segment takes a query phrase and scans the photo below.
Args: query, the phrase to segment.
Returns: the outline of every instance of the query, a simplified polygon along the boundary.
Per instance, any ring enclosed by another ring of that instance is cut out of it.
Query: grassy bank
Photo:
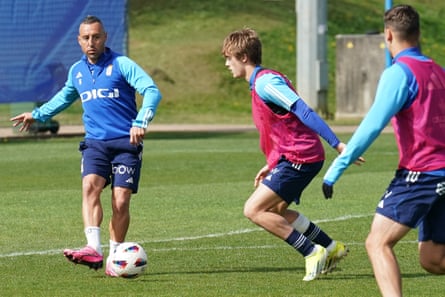
[[[157,123],[250,123],[250,101],[247,83],[242,80],[233,80],[220,54],[221,41],[230,31],[247,26],[254,28],[259,32],[263,42],[263,64],[268,67],[276,68],[285,73],[298,85],[296,78],[296,17],[294,0],[216,0],[212,1],[190,0],[185,1],[167,0],[129,0],[129,55],[149,72],[154,77],[164,96],[156,119]],[[328,104],[330,114],[335,112],[335,36],[339,34],[361,34],[371,31],[382,31],[383,0],[360,1],[356,0],[330,0],[328,4],[328,45],[329,81]],[[445,24],[442,20],[445,16],[445,2],[425,0],[402,2],[414,5],[421,12],[422,22],[422,46],[425,53],[437,59],[441,64],[445,64]],[[62,124],[80,123],[81,105],[77,103],[58,117]],[[0,106],[0,119],[3,125],[9,116],[9,106]],[[394,6],[402,1],[393,1]]]

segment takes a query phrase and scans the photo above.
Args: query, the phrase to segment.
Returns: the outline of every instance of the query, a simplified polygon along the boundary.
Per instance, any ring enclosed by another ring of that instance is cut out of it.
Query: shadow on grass
[[[146,276],[180,275],[210,274],[219,274],[242,273],[260,273],[295,272],[303,276],[304,271],[304,267],[247,267],[243,268],[225,269],[205,270],[177,271],[159,272],[151,273],[149,272],[144,275]],[[375,278],[373,273],[344,274],[342,270],[337,268],[334,272],[325,275],[321,275],[317,280],[321,281],[340,280],[351,280],[366,279]],[[403,279],[423,278],[430,275],[426,273],[406,273],[401,275]]]
[[[222,269],[207,270],[185,271],[178,271],[158,272],[152,273],[148,272],[147,275],[159,276],[164,275],[179,275],[186,274],[184,275],[205,274],[217,274],[240,273],[264,273],[287,272],[297,272],[299,273],[305,270],[303,267],[244,267],[246,268]]]
[[[226,274],[249,273],[280,273],[284,272],[300,274],[302,278],[304,274],[304,267],[240,267],[239,268],[229,269],[200,270],[178,271],[151,272],[147,272],[141,276],[136,278],[125,280],[148,282],[154,281],[158,282],[163,280],[157,278],[153,279],[152,277],[159,277],[173,275],[203,275]],[[374,275],[372,273],[350,274],[344,274],[341,269],[337,269],[335,272],[320,276],[316,281],[328,281],[351,280],[365,280],[374,279]],[[424,278],[430,275],[426,273],[406,273],[401,275],[403,279],[407,279]],[[98,274],[95,278],[111,278],[103,274]]]

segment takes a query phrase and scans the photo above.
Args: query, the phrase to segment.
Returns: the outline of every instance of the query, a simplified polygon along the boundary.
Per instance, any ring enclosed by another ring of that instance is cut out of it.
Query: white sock
[[[332,251],[335,247],[336,246],[336,242],[337,241],[333,240],[332,241],[326,248],[327,252],[328,252]]]
[[[94,249],[100,254],[102,255],[102,251],[100,241],[100,227],[90,226],[88,227],[86,227],[84,231],[86,236],[87,241],[87,245]]]
[[[113,241],[114,240],[109,240],[109,244],[110,248],[109,249],[109,253],[110,255],[114,254],[117,248],[121,243]]]
[[[300,233],[303,234],[306,232],[310,225],[310,223],[309,219],[305,217],[302,213],[299,213],[297,219],[291,224],[294,229]]]

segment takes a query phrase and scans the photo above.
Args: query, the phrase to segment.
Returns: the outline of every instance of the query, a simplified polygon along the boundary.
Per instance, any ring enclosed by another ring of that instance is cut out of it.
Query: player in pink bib
[[[333,195],[333,187],[348,166],[357,156],[362,155],[377,137],[386,125],[391,121],[398,146],[399,156],[399,163],[394,176],[378,203],[373,221],[366,242],[366,247],[378,286],[383,296],[402,296],[402,282],[400,269],[394,251],[395,246],[411,229],[418,228],[418,244],[419,262],[426,271],[435,274],[445,274],[445,112],[445,70],[430,58],[422,54],[420,47],[420,18],[417,11],[409,5],[398,5],[387,11],[384,17],[384,31],[385,41],[394,63],[384,70],[380,78],[374,102],[367,114],[347,144],[347,149],[333,162],[324,176],[323,191],[327,199]]]
[[[348,251],[344,244],[334,240],[301,213],[287,208],[293,202],[299,204],[302,192],[322,168],[325,156],[319,135],[340,153],[345,146],[322,119],[300,98],[289,80],[279,72],[261,67],[261,42],[256,32],[250,28],[229,33],[223,42],[222,53],[225,59],[225,64],[236,78],[243,78],[250,83],[252,99],[252,115],[260,136],[260,147],[266,158],[266,164],[255,177],[255,190],[244,205],[244,215],[250,220],[292,246],[305,257],[306,274],[302,280],[310,281],[316,278],[322,273],[330,272],[335,268],[339,260],[346,256]]]

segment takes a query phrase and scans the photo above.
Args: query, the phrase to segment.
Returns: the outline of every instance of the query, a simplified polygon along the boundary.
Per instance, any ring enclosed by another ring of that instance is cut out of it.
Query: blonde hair
[[[262,47],[261,42],[257,33],[253,29],[247,28],[243,28],[245,29],[238,30],[231,33],[224,39],[222,48],[221,52],[224,57],[233,56],[238,59],[242,59],[245,54],[249,61],[257,65],[260,65],[262,61]]]

